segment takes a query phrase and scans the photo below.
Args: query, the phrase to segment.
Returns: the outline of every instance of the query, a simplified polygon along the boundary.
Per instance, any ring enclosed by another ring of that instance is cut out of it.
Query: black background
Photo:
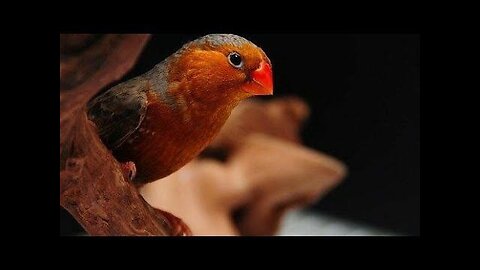
[[[349,168],[349,175],[342,184],[311,208],[312,210],[356,221],[402,234],[416,235],[420,232],[420,36],[415,34],[251,34],[236,32],[263,48],[272,61],[274,73],[275,96],[296,95],[306,100],[312,108],[312,114],[305,126],[303,136],[305,144],[341,159]],[[136,66],[124,79],[130,78],[146,71],[175,51],[186,42],[206,33],[192,34],[170,34],[154,35],[146,47]],[[79,230],[78,226],[61,209],[61,234]]]

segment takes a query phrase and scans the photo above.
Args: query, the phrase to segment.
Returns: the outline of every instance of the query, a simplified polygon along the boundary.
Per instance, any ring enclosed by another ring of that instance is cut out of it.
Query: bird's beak
[[[252,82],[248,84],[244,90],[254,95],[273,95],[273,77],[271,67],[266,61],[262,61],[258,69],[254,70],[251,74]]]

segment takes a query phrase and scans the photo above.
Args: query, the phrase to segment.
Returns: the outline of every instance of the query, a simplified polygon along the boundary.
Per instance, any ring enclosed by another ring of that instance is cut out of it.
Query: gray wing
[[[89,119],[95,123],[98,129],[99,136],[107,147],[112,150],[118,147],[127,140],[130,135],[140,126],[145,116],[147,108],[147,82],[136,79],[134,79],[118,85],[110,89],[104,93],[91,100],[87,106]]]

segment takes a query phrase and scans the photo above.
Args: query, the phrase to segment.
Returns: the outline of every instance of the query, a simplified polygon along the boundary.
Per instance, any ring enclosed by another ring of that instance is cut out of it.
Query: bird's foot
[[[128,178],[131,182],[135,177],[137,172],[135,163],[131,161],[127,161],[129,162],[121,163],[121,167],[125,178]]]

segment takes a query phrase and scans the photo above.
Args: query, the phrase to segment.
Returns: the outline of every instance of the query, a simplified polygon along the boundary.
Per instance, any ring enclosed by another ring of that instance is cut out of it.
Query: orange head
[[[239,36],[230,34],[211,34],[188,43],[168,59],[169,71],[168,80],[170,87],[169,91],[173,94],[180,94],[190,100],[204,102],[223,102],[228,100],[237,101],[253,95],[273,95],[273,80],[271,62],[263,50],[251,42]]]

